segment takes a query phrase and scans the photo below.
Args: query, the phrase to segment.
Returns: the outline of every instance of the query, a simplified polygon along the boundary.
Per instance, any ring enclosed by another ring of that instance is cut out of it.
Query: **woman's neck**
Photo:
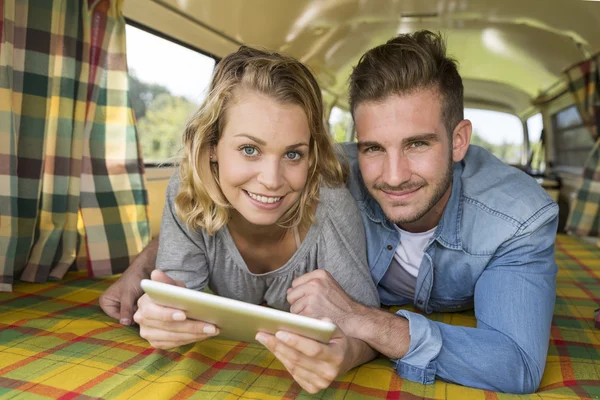
[[[252,224],[238,213],[234,211],[232,216],[227,226],[231,234],[237,237],[242,237],[248,242],[258,242],[262,243],[271,242],[278,242],[284,239],[288,231],[289,230],[276,224],[270,225],[260,225]]]

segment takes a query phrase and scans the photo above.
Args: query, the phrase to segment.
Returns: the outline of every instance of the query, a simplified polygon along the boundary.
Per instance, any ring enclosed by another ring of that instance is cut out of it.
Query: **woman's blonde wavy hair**
[[[183,155],[178,166],[181,179],[180,190],[175,200],[175,206],[178,217],[192,230],[204,229],[211,235],[227,224],[230,218],[231,208],[219,186],[217,164],[210,161],[210,151],[220,140],[226,121],[226,111],[233,100],[235,88],[251,90],[267,95],[283,104],[293,104],[301,106],[307,117],[310,130],[309,170],[306,184],[297,202],[285,212],[278,224],[285,228],[310,225],[314,220],[312,209],[317,200],[321,183],[333,187],[343,185],[348,175],[347,163],[341,163],[336,156],[335,144],[327,130],[321,93],[318,83],[307,67],[293,58],[275,53],[243,46],[235,52],[223,58],[217,65],[213,76],[208,95],[196,113],[187,124],[183,137]]]

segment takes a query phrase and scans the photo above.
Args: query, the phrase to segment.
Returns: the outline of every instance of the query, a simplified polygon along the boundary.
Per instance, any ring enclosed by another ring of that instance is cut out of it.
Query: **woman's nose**
[[[265,162],[264,165],[257,178],[257,181],[261,184],[267,189],[273,191],[279,189],[283,184],[282,168],[281,167],[279,161],[272,161],[270,162]]]

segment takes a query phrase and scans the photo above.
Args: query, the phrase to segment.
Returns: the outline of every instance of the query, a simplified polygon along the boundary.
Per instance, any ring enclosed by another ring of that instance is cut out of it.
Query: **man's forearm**
[[[130,325],[132,322],[132,318],[135,311],[135,304],[143,292],[140,286],[140,280],[150,278],[151,272],[155,269],[158,246],[158,239],[153,239],[134,260],[118,280],[114,283],[100,296],[99,301],[102,310],[108,315],[119,320],[122,325]]]
[[[159,242],[157,237],[150,242],[134,260],[128,269],[132,269],[145,275],[149,275],[155,269]]]
[[[347,335],[357,338],[365,342],[371,347],[389,358],[393,358],[398,359],[403,357],[408,351],[410,343],[409,324],[406,319],[386,311],[371,308],[360,305],[348,318],[344,330]]]
[[[359,366],[368,362],[372,360],[377,357],[378,353],[365,342],[357,338],[349,336],[349,348],[347,354],[348,355],[344,372],[348,371],[355,367]]]

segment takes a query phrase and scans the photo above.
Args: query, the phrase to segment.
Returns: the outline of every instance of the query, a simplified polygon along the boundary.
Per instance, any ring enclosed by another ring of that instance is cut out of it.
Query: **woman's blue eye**
[[[286,153],[286,157],[291,160],[298,160],[300,159],[302,155],[300,153],[293,151],[295,152],[288,152]]]
[[[257,155],[257,149],[251,146],[244,146],[242,149],[245,155],[249,156],[253,156]]]

